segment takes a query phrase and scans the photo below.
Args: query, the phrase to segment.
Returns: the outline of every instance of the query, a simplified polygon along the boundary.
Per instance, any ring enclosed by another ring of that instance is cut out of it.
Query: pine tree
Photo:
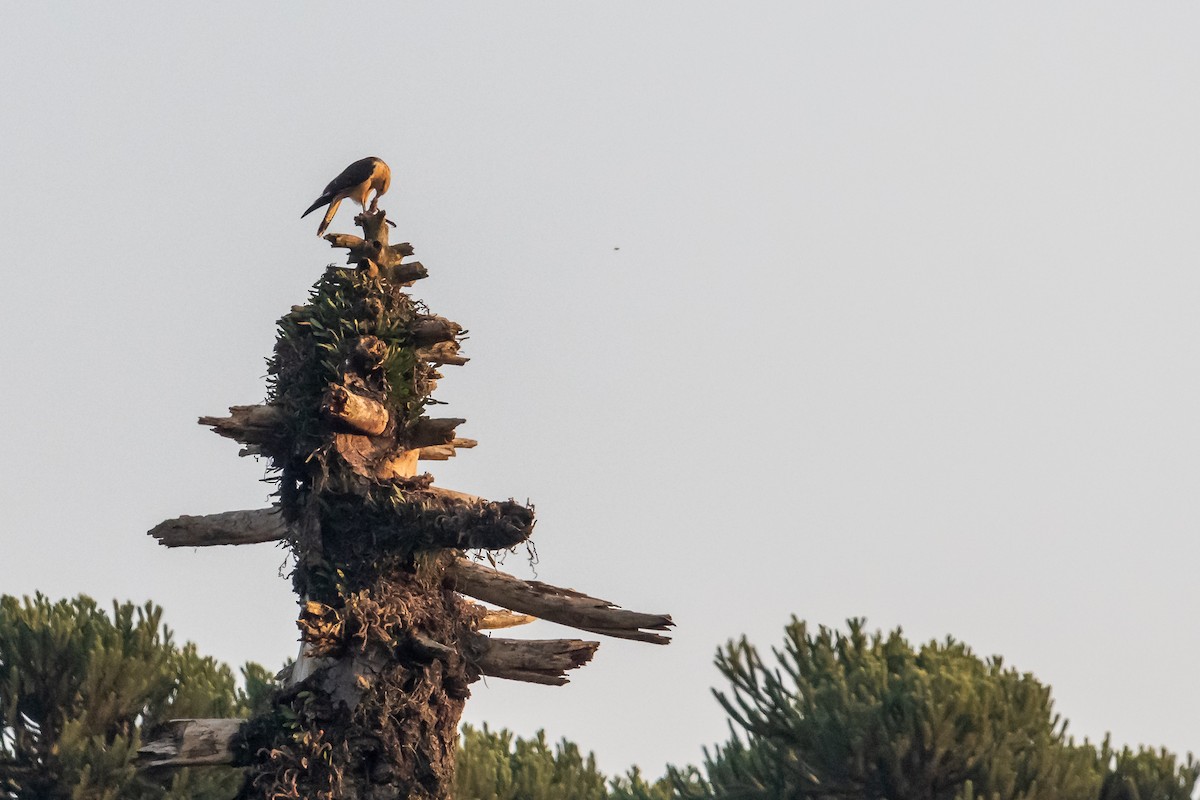
[[[1195,789],[1198,766],[1190,757],[1182,766],[1167,751],[1114,751],[1106,740],[1098,749],[1086,742],[1079,746],[1066,736],[1066,722],[1054,713],[1049,689],[1029,674],[1004,667],[1001,658],[981,659],[953,638],[913,648],[897,629],[888,635],[865,633],[863,620],[851,620],[847,635],[822,627],[813,636],[802,621],[792,619],[772,667],[744,637],[718,651],[717,668],[731,683],[731,691],[714,693],[731,718],[731,740],[706,756],[703,773],[694,769],[670,771],[675,793],[681,798],[921,800],[1187,800]]]
[[[226,768],[179,771],[165,787],[136,773],[133,761],[143,732],[168,719],[183,716],[237,716],[246,714],[254,697],[265,696],[270,678],[260,666],[249,664],[243,670],[249,689],[240,691],[230,668],[198,653],[192,643],[176,646],[171,631],[161,624],[162,609],[150,603],[140,606],[114,603],[111,617],[87,596],[53,603],[40,593],[32,598],[0,597],[0,798],[7,800],[149,800],[153,798],[196,798],[203,800],[232,797],[241,781],[239,772]]]
[[[585,758],[577,745],[566,740],[551,748],[546,739],[544,731],[539,731],[532,740],[517,737],[507,730],[491,731],[486,724],[480,729],[464,724],[455,780],[455,800],[559,800],[564,797],[573,800],[606,800],[605,777],[597,769],[594,756],[590,753]]]

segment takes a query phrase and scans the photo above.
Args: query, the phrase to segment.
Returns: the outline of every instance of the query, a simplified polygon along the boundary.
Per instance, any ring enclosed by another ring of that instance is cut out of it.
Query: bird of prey
[[[365,209],[372,212],[376,210],[379,197],[388,191],[391,178],[390,170],[386,163],[375,157],[367,157],[354,162],[331,181],[317,200],[302,214],[302,218],[322,206],[329,205],[317,232],[318,237],[324,234],[337,211],[340,202],[344,199],[350,199]],[[373,189],[375,193],[368,209],[367,198]]]

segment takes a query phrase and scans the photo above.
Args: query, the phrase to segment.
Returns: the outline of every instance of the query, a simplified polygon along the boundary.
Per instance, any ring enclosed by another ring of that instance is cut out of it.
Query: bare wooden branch
[[[670,638],[651,631],[668,631],[674,624],[669,615],[646,614],[622,609],[609,602],[574,591],[535,581],[524,581],[465,558],[459,558],[446,570],[448,584],[461,593],[492,604],[586,631],[615,637],[666,645]]]
[[[457,558],[446,570],[448,585],[463,594],[506,609],[598,634],[659,644],[669,643],[669,637],[653,632],[669,630],[674,625],[669,615],[647,614],[620,608],[609,602],[571,590],[535,581],[524,581],[465,558]],[[251,543],[283,539],[287,532],[284,521],[272,508],[253,511],[229,512],[201,517],[186,516],[162,523],[150,532],[164,545],[169,547]],[[434,487],[429,488],[448,497],[469,498],[473,496]]]
[[[428,277],[428,270],[419,262],[414,262],[395,264],[388,266],[382,267],[383,274],[389,282],[396,284],[409,284],[417,280]]]
[[[476,634],[463,643],[463,654],[478,666],[483,674],[494,677],[550,685],[562,685],[569,682],[565,671],[580,667],[589,662],[599,646],[598,642],[578,640],[524,640],[490,637]]]
[[[233,763],[232,741],[246,720],[242,719],[176,719],[168,722],[160,729],[157,737],[145,743],[138,751],[137,761],[139,769],[151,769],[164,767],[177,768],[189,766],[207,766]]]
[[[324,397],[321,407],[321,412],[331,419],[335,420],[357,433],[369,436],[379,435],[386,430],[389,419],[387,408],[376,400],[356,394],[343,385],[331,384]]]
[[[452,442],[457,426],[464,424],[467,420],[460,418],[437,418],[421,417],[414,426],[410,434],[411,445],[415,448],[444,444]]]
[[[363,247],[365,243],[364,239],[356,235],[340,233],[330,233],[322,237],[331,243],[331,247],[355,250]]]
[[[271,404],[260,405],[230,406],[230,417],[203,416],[198,419],[199,424],[212,427],[215,432],[222,436],[233,439],[243,444],[256,445],[268,444],[280,438],[285,422],[285,418],[281,410]]]
[[[163,522],[148,531],[161,545],[169,547],[185,547],[246,544],[280,540],[285,537],[287,529],[277,507],[266,509],[225,512],[202,516],[183,516]]]
[[[469,449],[474,447],[479,443],[475,440],[464,438],[455,438],[451,443],[423,447],[418,450],[418,456],[419,460],[436,461],[447,460],[456,456],[456,449]]]
[[[462,365],[467,363],[470,359],[459,354],[460,344],[456,341],[442,341],[418,350],[416,354],[418,359],[438,365]]]
[[[454,340],[463,330],[461,325],[443,317],[434,315],[428,315],[415,321],[411,329],[415,346],[420,348],[440,342]]]

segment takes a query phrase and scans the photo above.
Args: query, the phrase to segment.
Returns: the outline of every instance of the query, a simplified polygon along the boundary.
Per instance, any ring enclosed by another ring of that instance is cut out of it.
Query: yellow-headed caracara
[[[376,210],[379,197],[388,191],[391,177],[390,170],[386,163],[375,157],[367,157],[352,163],[328,184],[321,196],[302,214],[302,218],[323,205],[329,206],[316,234],[321,237],[329,226],[342,200],[349,199],[371,212]],[[367,197],[373,189],[375,193],[368,210]]]

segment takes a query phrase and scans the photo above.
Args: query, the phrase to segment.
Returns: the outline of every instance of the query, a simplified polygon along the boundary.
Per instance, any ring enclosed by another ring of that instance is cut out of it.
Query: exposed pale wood
[[[483,674],[493,677],[549,685],[562,685],[569,682],[565,671],[580,667],[590,661],[599,646],[598,642],[578,640],[522,640],[476,635],[463,642],[463,654],[478,666]]]
[[[464,438],[455,438],[449,443],[418,448],[419,460],[431,460],[436,461],[447,460],[455,456],[457,449],[468,449],[473,448],[479,443],[475,440]]]
[[[387,460],[377,469],[376,476],[379,480],[388,480],[394,477],[411,477],[417,474],[419,454],[419,450],[406,450]]]
[[[150,769],[166,767],[207,766],[232,763],[233,756],[231,744],[235,736],[246,721],[242,719],[175,719],[160,727],[157,737],[145,743],[138,751],[137,764],[140,769]]]
[[[415,450],[397,451],[395,442],[387,437],[377,438],[355,433],[337,433],[334,438],[334,446],[337,451],[355,471],[362,475],[381,481],[410,477],[416,474],[419,453]]]
[[[279,408],[268,404],[233,406],[229,407],[230,417],[201,416],[198,420],[199,424],[212,427],[215,432],[222,436],[233,439],[243,444],[256,445],[268,444],[278,439],[285,424],[285,417]]]
[[[150,530],[149,534],[158,540],[159,544],[169,547],[185,547],[248,544],[279,540],[285,537],[287,529],[277,507],[266,509],[233,511],[201,516],[186,515],[164,521]]]
[[[515,613],[506,609],[492,609],[479,606],[483,612],[476,629],[483,630],[492,630],[510,628],[535,622],[538,618],[528,615]]]
[[[461,593],[492,604],[586,631],[610,636],[666,645],[670,638],[651,631],[668,631],[674,625],[669,615],[648,614],[621,609],[609,602],[574,591],[536,581],[525,581],[461,557],[453,562],[447,570],[447,583]]]
[[[322,237],[331,243],[331,247],[338,248],[343,248],[353,250],[363,247],[365,240],[361,237],[353,234],[337,233],[330,233]],[[293,311],[297,308],[303,308],[294,306]]]
[[[326,416],[337,421],[354,432],[369,436],[379,435],[386,430],[389,419],[387,408],[381,403],[373,399],[356,394],[343,385],[331,384],[324,397],[320,411]]]
[[[449,443],[454,439],[455,429],[467,421],[461,418],[437,418],[421,417],[413,427],[410,434],[410,440],[413,447],[418,448]]]
[[[443,317],[435,315],[428,315],[419,318],[413,323],[411,330],[415,347],[420,348],[440,342],[454,340],[463,330],[461,325]]]

